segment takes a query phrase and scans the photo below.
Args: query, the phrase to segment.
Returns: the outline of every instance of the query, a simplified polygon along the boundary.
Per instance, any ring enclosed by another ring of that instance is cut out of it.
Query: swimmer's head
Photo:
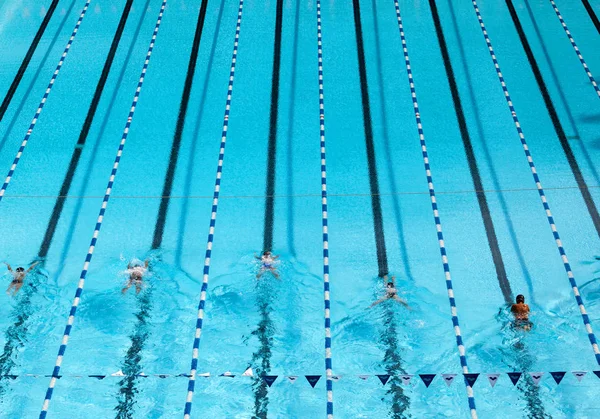
[[[271,252],[267,250],[263,252],[263,256],[269,257],[270,255],[271,257]]]
[[[521,294],[520,294],[516,296],[516,300],[517,304],[524,304],[525,302],[525,297]]]
[[[25,271],[23,267],[18,267],[16,270],[16,272],[23,272]]]

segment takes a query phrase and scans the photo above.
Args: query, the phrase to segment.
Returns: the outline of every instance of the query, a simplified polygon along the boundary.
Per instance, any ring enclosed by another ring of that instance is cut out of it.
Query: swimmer
[[[529,316],[530,310],[529,306],[525,302],[525,297],[519,293],[516,298],[516,303],[512,305],[511,310],[515,318],[514,325],[515,326],[522,329],[527,331],[531,330],[532,324],[529,320]]]
[[[407,302],[399,297],[395,282],[395,276],[392,276],[391,281],[389,280],[387,274],[383,277],[386,293],[384,297],[374,302],[371,307],[375,306],[387,300],[394,300],[400,303],[408,309],[410,308]]]
[[[14,272],[10,266],[11,265],[5,262],[10,273],[12,274],[13,278],[8,288],[7,289],[6,293],[10,295],[12,289],[13,296],[20,290],[23,285],[25,277],[29,272],[33,270],[34,267],[40,263],[40,261],[35,262],[26,270],[22,267],[18,267]]]
[[[276,279],[279,279],[279,274],[277,271],[276,265],[279,263],[278,260],[279,256],[273,254],[269,251],[264,251],[261,256],[255,256],[256,259],[260,260],[261,264],[258,274],[256,276],[257,279],[261,278],[266,272],[270,272]]]
[[[134,264],[131,262],[129,263],[127,269],[124,273],[129,275],[128,281],[126,285],[122,290],[122,294],[125,294],[132,285],[135,285],[136,289],[136,294],[139,294],[142,288],[143,282],[143,277],[147,270],[149,265],[149,260],[147,259],[142,267],[138,262]]]

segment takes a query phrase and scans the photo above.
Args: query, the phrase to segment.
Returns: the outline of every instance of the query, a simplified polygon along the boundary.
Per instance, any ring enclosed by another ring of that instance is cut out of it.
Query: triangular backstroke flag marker
[[[140,377],[146,378],[149,376],[143,372],[140,373],[136,375]]]
[[[515,385],[516,385],[520,378],[522,374],[521,372],[509,372],[507,374],[514,386]]]
[[[457,374],[441,374],[447,386],[450,387],[455,378]]]
[[[465,380],[466,380],[469,385],[469,386],[473,387],[473,386],[477,380],[480,374],[478,373],[464,373]]]
[[[219,375],[221,377],[225,377],[234,378],[235,376],[234,374],[229,371],[227,371]]]
[[[297,380],[298,376],[287,376],[288,380],[293,384]]]
[[[500,376],[500,374],[498,373],[488,373],[490,374],[486,374],[489,382],[492,388],[496,385]]]
[[[404,374],[406,375],[401,375],[400,377],[404,385],[408,385],[413,377],[415,375],[408,374]]]
[[[268,386],[269,387],[273,386],[272,385],[278,377],[277,375],[263,375],[262,378]]]
[[[321,376],[322,375],[306,375],[305,377],[313,389],[319,380],[320,380]]]
[[[197,374],[198,377],[202,377],[209,378],[211,376],[210,372],[204,372],[206,373],[201,373]],[[190,375],[189,374],[185,374],[185,376],[190,377]],[[182,374],[178,375],[181,376],[181,375]]]
[[[105,375],[88,375],[88,377],[93,378],[97,378],[95,379],[101,380],[105,378],[107,376]]]
[[[420,377],[426,386],[428,388],[433,380],[435,378],[436,374],[419,374]]]
[[[155,376],[156,376],[163,379],[168,377],[171,375],[167,374],[155,374]]]
[[[594,374],[599,378],[600,378],[600,371],[593,371]]]
[[[247,377],[252,377],[253,375],[253,371],[251,367],[249,367],[246,371],[245,370],[243,374],[242,372],[242,376]]]
[[[191,377],[191,375],[187,373],[182,373],[175,376],[178,377],[187,377],[187,378]],[[201,376],[203,375],[198,375]]]
[[[529,374],[535,385],[539,385],[539,383],[543,377],[544,373],[542,372],[529,372]]]
[[[577,379],[580,382],[587,373],[587,371],[573,371],[572,373]]]
[[[382,375],[376,375],[384,386],[388,381],[390,377],[390,375],[388,374],[384,374]]]
[[[342,377],[341,375],[331,375],[330,377],[332,381],[338,382]]]
[[[358,375],[358,376],[361,380],[365,381],[371,376],[367,375]]]
[[[117,372],[111,374],[111,376],[118,376],[120,377],[124,376],[124,372],[123,374],[122,370],[118,370]]]
[[[561,382],[566,373],[565,371],[560,371],[556,372],[550,372],[551,375],[555,381],[557,385]]]

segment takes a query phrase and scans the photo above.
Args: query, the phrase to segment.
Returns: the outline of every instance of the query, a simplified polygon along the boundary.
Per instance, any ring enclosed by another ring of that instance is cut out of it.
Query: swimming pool
[[[10,0],[0,3],[0,45],[8,46],[1,58],[0,167],[13,170],[0,202],[1,259],[16,268],[43,259],[16,297],[1,295],[0,417],[80,417],[176,417],[191,412],[191,417],[322,417],[330,413],[342,418],[419,417],[597,417],[598,366],[552,229],[557,228],[592,326],[598,324],[599,273],[600,125],[598,94],[560,21],[564,20],[592,76],[600,70],[600,36],[593,17],[600,13],[599,1],[506,0],[352,1],[158,0]],[[526,296],[534,326],[530,333],[513,329],[506,306],[519,292]],[[128,262],[151,260],[144,292],[121,294]],[[257,281],[256,255],[267,248],[279,256],[280,281],[267,274]],[[391,301],[369,308],[384,293],[382,275],[395,275],[400,298],[408,300],[410,311]],[[532,164],[552,213],[551,226],[532,173]],[[463,372],[481,374],[466,392]],[[524,373],[514,386],[507,372]],[[566,372],[558,385],[549,372]],[[529,373],[545,372],[537,386]],[[487,374],[501,374],[492,388]]]

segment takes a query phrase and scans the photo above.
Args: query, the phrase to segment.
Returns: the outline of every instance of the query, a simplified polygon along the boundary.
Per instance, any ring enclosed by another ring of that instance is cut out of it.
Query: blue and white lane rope
[[[600,88],[587,65],[587,64],[583,57],[562,16],[554,1],[555,0],[549,0],[561,24],[571,43],[590,81],[595,89],[598,96],[600,99]]]
[[[190,373],[186,401],[184,411],[184,418],[189,419],[191,413],[198,362],[199,347],[203,324],[206,296],[208,285],[210,267],[211,255],[213,243],[222,173],[230,110],[238,48],[243,8],[243,0],[239,0],[239,5],[238,14],[228,87],[226,103],[223,121],[222,132],[218,162],[213,196],[213,200],[205,257],[203,273],[203,280],[198,308],[197,318]]]
[[[330,295],[329,270],[328,228],[327,187],[326,164],[326,148],[325,133],[324,110],[323,66],[322,51],[321,8],[321,0],[317,0],[316,4],[317,12],[318,66],[319,90],[320,139],[321,161],[322,230],[323,238],[323,265],[325,332],[325,355],[326,377],[327,405],[327,419],[333,419],[333,388],[331,342]]]
[[[31,136],[32,132],[35,127],[41,113],[60,71],[69,52],[72,44],[78,32],[83,19],[88,9],[91,0],[87,0],[81,12],[78,20],[74,28],[58,63],[52,76],[45,92],[40,102],[26,134],[17,153],[12,165],[2,186],[0,189],[0,201],[1,201],[11,180],[15,170],[26,147]]]
[[[528,162],[551,229],[566,272],[580,310],[587,333],[595,355],[596,360],[600,366],[600,350],[582,299],[573,273],[555,223],[535,166],[516,112],[505,82],[492,45],[476,2],[477,1],[471,0],[475,11],[490,54],[493,61],[498,78],[501,85],[516,128]]]
[[[41,412],[38,418],[42,419],[46,417],[49,406],[57,379],[60,374],[60,370],[64,354],[66,350],[73,324],[79,302],[82,294],[85,281],[103,221],[105,213],[111,194],[114,182],[136,108],[150,60],[167,1],[163,0],[150,43],[129,113],[115,159],[111,173],[92,237],[89,249],[84,262],[75,296],[69,314],[67,323],[54,367]]]
[[[397,0],[394,2],[403,51],[404,60],[407,72],[413,104],[413,108],[419,136],[428,185],[429,192],[437,233],[439,247],[444,271],[447,289],[451,310],[452,321],[457,343],[462,371],[465,375],[469,373],[465,348],[460,329],[450,270],[438,208],[426,144],[425,138],[420,115],[416,92],[407,46],[399,5]],[[472,387],[465,378],[465,384],[471,416],[473,419],[477,419],[477,413],[473,391]]]

